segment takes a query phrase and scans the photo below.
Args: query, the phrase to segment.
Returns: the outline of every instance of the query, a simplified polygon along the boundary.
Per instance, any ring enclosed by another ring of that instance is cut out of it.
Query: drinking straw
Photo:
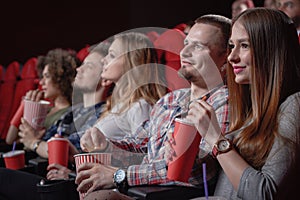
[[[15,142],[14,140],[13,145],[12,151],[15,151],[16,144],[16,140]]]
[[[206,163],[204,163],[202,164],[203,172],[203,176],[204,188],[205,196],[206,200],[208,200],[208,189],[207,185],[206,170]]]

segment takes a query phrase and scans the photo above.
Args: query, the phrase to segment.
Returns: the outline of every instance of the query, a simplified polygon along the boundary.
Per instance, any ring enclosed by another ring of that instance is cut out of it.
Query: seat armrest
[[[28,165],[30,165],[34,167],[34,173],[43,177],[45,177],[47,173],[48,159],[46,159],[41,157],[37,157],[33,159],[31,159],[28,161]]]
[[[204,196],[204,190],[203,192],[201,188],[196,187],[178,186],[168,186],[154,185],[148,186],[150,185],[147,185],[143,186],[137,186],[129,188],[128,193],[129,196],[137,198],[139,200],[155,200],[159,199],[170,200],[186,200],[197,197]]]

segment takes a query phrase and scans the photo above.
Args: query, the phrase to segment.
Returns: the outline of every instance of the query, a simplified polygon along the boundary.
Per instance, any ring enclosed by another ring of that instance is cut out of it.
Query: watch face
[[[120,169],[116,171],[115,176],[115,182],[117,183],[121,183],[126,177],[125,171]]]
[[[219,151],[222,151],[227,150],[230,146],[230,145],[229,141],[225,140],[221,140],[218,146]]]

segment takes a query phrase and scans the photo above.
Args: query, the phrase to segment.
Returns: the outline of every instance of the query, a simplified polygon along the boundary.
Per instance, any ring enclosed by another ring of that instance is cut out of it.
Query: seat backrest
[[[4,67],[1,65],[0,66],[0,91],[2,86],[3,80],[3,78],[5,71]]]
[[[155,31],[150,31],[146,33],[147,37],[154,43],[155,42],[157,38],[159,38],[160,35],[158,35],[160,34]]]
[[[33,57],[29,59],[28,59],[24,65],[21,71],[20,78],[16,83],[14,93],[14,97],[12,102],[11,103],[11,107],[8,118],[8,122],[10,122],[17,110],[21,103],[23,96],[25,96],[27,91],[37,89],[38,85],[38,75],[36,66],[37,62],[37,58]],[[7,134],[9,127],[10,123],[6,123],[4,127],[3,128],[3,134]]]
[[[89,53],[89,51],[90,45],[86,45],[86,46],[78,51],[76,55],[78,59],[79,59],[82,63],[85,58]]]
[[[37,68],[36,64],[37,66],[37,58],[35,57],[31,57],[33,58],[28,59],[24,65],[23,66],[20,76],[21,80],[30,79],[34,79],[38,78]]]
[[[184,33],[178,29],[169,29],[163,33],[156,39],[154,43],[154,47],[157,49],[158,57],[160,63],[165,65],[165,73],[167,84],[168,90],[170,91],[177,90],[177,89],[190,87],[190,83],[186,80],[180,77],[179,77],[177,72],[179,69],[181,65],[180,60],[180,52],[184,46],[184,41],[185,37],[186,37]]]
[[[14,93],[16,85],[16,83],[19,77],[20,67],[20,63],[16,61],[14,61],[8,65],[4,75],[3,82],[1,86],[0,95],[1,96],[0,101],[0,138],[4,139],[6,136],[6,132],[4,132],[4,128],[6,124],[9,124],[9,117],[12,106],[12,104],[14,97]]]

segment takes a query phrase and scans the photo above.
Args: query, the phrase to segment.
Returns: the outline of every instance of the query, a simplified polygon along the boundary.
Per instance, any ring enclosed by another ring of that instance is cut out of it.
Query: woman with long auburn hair
[[[296,148],[299,144],[300,124],[300,79],[299,75],[300,67],[300,52],[296,30],[291,20],[281,11],[264,8],[255,8],[246,10],[234,19],[229,44],[230,53],[228,57],[229,64],[227,69],[228,77],[230,128],[229,132],[221,134],[220,128],[215,121],[214,110],[202,100],[191,104],[188,117],[194,122],[199,132],[208,144],[213,147],[212,154],[219,162],[221,169],[214,195],[226,197],[228,199],[271,199],[275,198],[279,185],[290,167],[294,164]]]

